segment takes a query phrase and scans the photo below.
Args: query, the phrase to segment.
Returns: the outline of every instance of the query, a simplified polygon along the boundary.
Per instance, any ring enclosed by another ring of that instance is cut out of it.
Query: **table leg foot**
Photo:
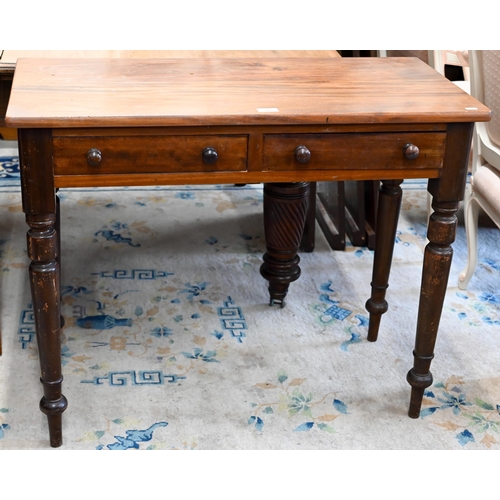
[[[264,184],[264,218],[266,245],[267,251],[263,257],[264,261],[260,269],[261,275],[269,282],[270,306],[276,303],[284,307],[284,300],[287,294],[290,283],[298,279],[300,275],[299,258],[297,254],[301,242],[308,209],[308,195],[309,183],[303,182],[291,183]]]
[[[285,300],[283,299],[275,299],[271,298],[270,300],[270,304],[269,304],[271,307],[275,305],[280,305],[281,308],[284,308],[285,306]]]
[[[376,237],[370,299],[366,303],[366,308],[369,313],[368,341],[373,342],[377,340],[381,317],[388,309],[388,304],[385,298],[389,277],[401,203],[402,191],[400,185],[403,180],[384,180],[380,186],[378,203]]]
[[[65,396],[61,396],[58,400],[50,401],[44,397],[40,400],[40,410],[47,415],[49,431],[50,445],[52,447],[59,447],[63,444],[62,435],[62,413],[66,410],[68,403]]]
[[[418,375],[412,368],[407,375],[407,381],[412,386],[410,399],[410,403],[408,412],[408,416],[415,419],[419,417],[422,402],[424,394],[426,388],[432,385],[433,381],[432,375],[429,371],[426,375]]]

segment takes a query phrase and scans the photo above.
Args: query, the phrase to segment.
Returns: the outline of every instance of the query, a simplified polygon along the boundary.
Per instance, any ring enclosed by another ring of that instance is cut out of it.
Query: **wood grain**
[[[341,56],[334,50],[2,50],[0,54],[0,85],[3,79],[8,79],[8,88],[2,95],[2,87],[0,87],[0,134],[4,139],[17,140],[17,130],[6,128],[4,119],[17,60],[21,58],[69,58],[73,59],[90,58],[128,58],[132,59],[165,58],[265,58],[271,57],[276,58],[337,58]]]
[[[3,50],[0,56],[0,73],[4,69],[9,70],[13,68],[19,58],[70,58],[74,59],[89,58],[122,58],[139,59],[156,58],[202,58],[206,59],[217,58],[261,58],[265,57],[284,58],[340,57],[339,53],[334,50]]]
[[[473,121],[489,121],[491,111],[423,63],[415,58],[362,59],[313,58],[137,59],[22,59],[18,62],[6,121],[12,126],[20,126],[20,148],[23,207],[29,227],[28,248],[32,293],[44,388],[41,410],[48,415],[51,446],[62,445],[61,414],[68,404],[61,392],[59,266],[55,187],[246,183],[265,182],[264,220],[267,248],[261,273],[270,283],[271,303],[283,303],[289,284],[300,276],[298,249],[308,212],[308,181],[381,179],[383,183],[375,249],[369,340],[377,338],[380,315],[387,309],[385,300],[401,195],[399,186],[404,178],[434,178],[428,183],[436,213],[431,218],[423,270],[414,365],[407,378],[412,387],[410,417],[418,416],[425,387],[433,383],[429,369],[449,273],[458,204],[463,194]],[[199,154],[207,139],[215,139],[249,169],[240,171],[206,171]],[[112,161],[101,171],[85,166],[86,149],[101,146]],[[300,170],[290,163],[297,142],[310,144],[313,162]],[[420,146],[422,156],[411,161],[404,157],[403,146],[408,140]],[[179,164],[178,170],[167,167],[168,159]],[[279,109],[259,113],[258,107]]]
[[[422,178],[422,170],[390,170],[384,169],[366,170],[314,170],[289,172],[279,171],[262,172],[258,171],[234,172],[219,172],[165,173],[76,175],[54,175],[55,188],[99,187],[142,186],[198,184],[241,184],[281,182],[316,181],[335,181],[354,180],[359,181],[377,179],[417,179]],[[442,170],[437,169],[429,169],[425,171],[425,178],[438,178]]]
[[[383,168],[392,169],[432,169],[441,168],[443,159],[446,133],[418,133],[414,132],[385,134],[381,133],[361,134],[310,134],[268,135],[264,136],[263,170],[284,170],[289,171],[345,169],[379,169]],[[294,154],[295,148],[300,145],[306,146],[311,151],[311,158],[306,164],[302,164],[297,161]],[[416,144],[420,149],[419,157],[410,161],[403,155],[403,146],[408,143]]]
[[[55,175],[89,175],[138,173],[235,171],[247,170],[247,136],[235,135],[231,136],[209,135],[187,135],[183,136],[171,135],[162,137],[154,136],[126,137],[82,137],[74,138],[62,137],[54,139],[54,155],[53,162]],[[87,152],[92,148],[97,148],[102,154],[102,162],[97,166],[90,166],[87,161]],[[209,165],[204,162],[202,156],[203,149],[213,147],[219,155],[216,163]]]
[[[7,127],[102,127],[214,125],[265,124],[273,125],[296,124],[426,123],[488,121],[491,115],[487,108],[420,60],[413,58],[248,58],[202,59],[198,58],[146,59],[18,59],[6,120]],[[276,108],[277,112],[259,112],[263,108]]]

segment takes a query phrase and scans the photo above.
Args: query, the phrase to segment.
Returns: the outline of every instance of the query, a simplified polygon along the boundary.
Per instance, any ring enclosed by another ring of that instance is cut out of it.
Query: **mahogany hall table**
[[[19,58],[64,58],[68,59],[95,58],[147,59],[154,58],[195,58],[199,59],[216,58],[299,58],[337,58],[341,56],[334,50],[0,50],[0,138],[8,140],[17,140],[17,131],[13,128],[5,128],[5,114],[9,100],[16,63]],[[315,233],[316,196],[315,182],[310,187],[309,213],[307,218],[301,245],[301,250],[312,251],[314,247]],[[329,214],[338,222],[340,229],[344,223],[344,206],[339,204],[337,210],[330,208],[333,213]],[[341,234],[330,235],[330,230],[320,218],[321,226],[328,239],[345,240],[344,230]],[[329,191],[343,190],[343,183],[327,183]],[[0,357],[2,353],[1,332],[0,332]],[[360,216],[364,216],[363,211],[359,209]]]
[[[491,111],[419,60],[413,58],[295,59],[18,59],[5,124],[18,128],[23,206],[28,226],[27,243],[31,263],[29,272],[44,394],[39,406],[48,418],[51,447],[62,445],[61,417],[68,404],[62,393],[60,326],[60,249],[58,188],[176,184],[264,183],[264,217],[266,249],[260,274],[268,280],[271,303],[283,304],[290,283],[300,276],[298,251],[307,212],[308,181],[381,180],[371,296],[366,305],[370,318],[367,340],[376,341],[381,317],[388,307],[385,300],[401,198],[401,181],[406,178],[429,178],[428,188],[434,199],[428,230],[428,244],[425,251],[413,367],[407,376],[411,389],[409,417],[419,416],[424,389],[432,384],[430,367],[450,269],[458,206],[464,192],[473,122],[489,120]]]

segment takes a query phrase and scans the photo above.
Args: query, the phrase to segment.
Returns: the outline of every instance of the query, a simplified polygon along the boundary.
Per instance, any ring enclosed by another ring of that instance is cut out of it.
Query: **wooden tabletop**
[[[85,58],[141,58],[145,59],[154,58],[251,58],[271,57],[278,58],[341,57],[336,50],[0,50],[0,75],[3,71],[13,74],[18,58],[70,58],[74,59]]]
[[[18,59],[5,124],[14,127],[95,127],[272,124],[355,124],[378,123],[439,123],[489,121],[491,111],[420,60],[413,58],[193,58],[149,59],[125,58],[33,59]]]

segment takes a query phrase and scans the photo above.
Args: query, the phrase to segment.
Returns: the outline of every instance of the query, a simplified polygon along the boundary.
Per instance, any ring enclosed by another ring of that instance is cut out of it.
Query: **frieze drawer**
[[[411,132],[407,133],[374,133],[370,134],[356,133],[308,134],[269,134],[264,136],[263,171],[286,171],[340,169],[438,169],[442,167],[445,147],[446,132]]]
[[[53,137],[54,154],[54,175],[132,174],[144,173],[245,171],[247,167],[247,135],[196,135],[156,136],[90,137]]]

